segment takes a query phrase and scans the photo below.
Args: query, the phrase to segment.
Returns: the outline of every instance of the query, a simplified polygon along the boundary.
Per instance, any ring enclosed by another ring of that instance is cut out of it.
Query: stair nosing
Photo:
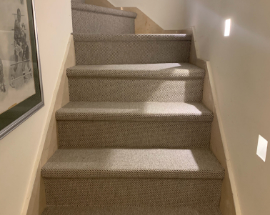
[[[152,70],[148,68],[136,68],[137,65],[141,66],[144,64],[129,64],[131,65],[125,64],[130,68],[121,68],[119,64],[117,69],[116,65],[77,65],[69,68],[67,68],[67,78],[78,78],[82,77],[91,78],[104,78],[139,79],[163,80],[191,80],[204,79],[205,75],[205,70],[195,66],[191,64],[184,63],[178,64],[180,63],[174,63],[181,66],[173,67],[161,67],[161,69],[156,68]],[[187,65],[192,65],[193,74],[185,71],[191,68],[186,68]],[[166,64],[146,64],[150,66],[164,65]],[[175,73],[170,73],[178,68],[180,70]],[[97,69],[102,66],[106,68]],[[114,68],[109,68],[111,66]],[[136,67],[133,69],[132,67]]]
[[[78,121],[85,121],[128,121],[168,121],[183,122],[181,121],[196,122],[200,121],[207,122],[212,122],[213,118],[213,113],[209,110],[201,103],[168,102],[90,102],[72,101],[57,111],[56,112],[56,120],[61,121]],[[195,112],[176,112],[142,112],[148,108],[148,111],[154,108],[156,110],[154,105],[161,110],[170,107],[180,105],[196,109],[200,112],[195,113]],[[122,108],[122,113],[119,108]],[[144,108],[143,110],[140,108]]]
[[[119,41],[124,42],[133,42],[152,41],[186,41],[191,42],[192,36],[189,34],[99,34],[79,33],[72,33],[74,41],[75,42],[115,42]]]
[[[135,19],[137,16],[137,14],[133,12],[126,11],[110,8],[102,7],[88,4],[84,3],[73,2],[72,5],[72,10],[85,11],[95,13],[110,15],[124,17],[131,18]]]
[[[159,215],[163,214],[176,215],[182,214],[180,215],[221,215],[220,211],[219,206],[211,205],[203,206],[205,205],[191,206],[177,206],[179,207],[171,206],[172,207],[164,206],[143,206],[145,205],[139,206],[101,206],[103,207],[97,206],[96,207],[90,206],[74,206],[64,205],[66,206],[60,205],[47,205],[43,211],[42,215],[49,215],[47,214],[54,215],[84,215],[88,214],[97,215],[105,214],[107,215],[111,214],[118,215],[128,214],[137,215]]]
[[[224,179],[224,169],[209,149],[58,149],[56,152],[42,168],[41,173],[43,178],[138,178],[161,179]],[[188,164],[183,160],[189,160]]]

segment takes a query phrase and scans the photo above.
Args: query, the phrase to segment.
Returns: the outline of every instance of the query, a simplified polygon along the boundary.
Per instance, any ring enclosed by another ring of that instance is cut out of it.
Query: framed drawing
[[[30,0],[1,0],[0,3],[0,139],[2,138],[14,129],[42,107],[44,104],[39,56],[37,32],[34,9],[34,1]]]

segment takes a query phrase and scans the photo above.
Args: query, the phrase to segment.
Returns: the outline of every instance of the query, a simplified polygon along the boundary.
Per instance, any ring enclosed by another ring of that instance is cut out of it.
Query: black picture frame
[[[30,45],[32,57],[32,68],[35,92],[36,93],[17,104],[12,107],[1,114],[0,115],[0,139],[1,139],[17,127],[26,120],[37,111],[44,106],[44,101],[42,81],[40,59],[39,54],[37,25],[36,25],[34,0],[10,0],[13,1],[24,1],[24,7],[27,7],[28,14],[23,14],[28,16],[29,26],[29,31]],[[1,43],[0,46],[1,49]],[[1,100],[0,103],[1,106]]]

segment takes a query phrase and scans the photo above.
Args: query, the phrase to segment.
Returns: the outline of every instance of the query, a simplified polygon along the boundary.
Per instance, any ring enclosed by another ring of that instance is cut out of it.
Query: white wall
[[[157,23],[162,29],[167,30],[177,30],[182,29],[184,18],[183,20],[184,10],[184,3],[183,5],[184,0],[110,0],[108,1],[116,7],[136,7],[146,14],[146,15]]]
[[[268,157],[265,164],[256,154],[258,135],[261,135],[268,140],[270,140],[270,28],[270,0],[225,0],[185,0],[186,11],[185,16],[185,27],[195,26],[199,56],[205,60],[209,60],[211,65],[220,111],[221,120],[226,138],[238,195],[242,212],[242,215],[263,215],[270,214],[270,157]],[[224,37],[224,21],[229,18],[233,19],[230,37]]]
[[[48,122],[53,97],[55,93],[55,88],[57,84],[60,70],[66,49],[69,37],[72,31],[71,18],[71,8],[70,1],[66,0],[60,0],[56,1],[50,0],[35,0],[37,23],[39,34],[39,42],[45,101],[45,107],[44,107],[2,140],[0,140],[0,213],[4,215],[16,215],[25,214],[26,212],[36,171],[44,141],[44,135],[48,127]]]

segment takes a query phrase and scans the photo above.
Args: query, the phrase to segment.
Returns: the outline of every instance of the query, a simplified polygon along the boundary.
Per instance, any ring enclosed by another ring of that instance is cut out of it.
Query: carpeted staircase
[[[89,5],[74,0],[72,8],[75,50],[77,65],[67,70],[69,82],[70,103],[57,111],[56,116],[58,127],[59,148],[42,169],[42,176],[45,182],[47,206],[42,215],[220,215],[219,206],[224,170],[210,150],[209,146],[211,126],[213,115],[201,102],[203,90],[204,70],[188,63],[190,53],[191,35],[134,35],[134,21],[136,14],[128,12]]]

